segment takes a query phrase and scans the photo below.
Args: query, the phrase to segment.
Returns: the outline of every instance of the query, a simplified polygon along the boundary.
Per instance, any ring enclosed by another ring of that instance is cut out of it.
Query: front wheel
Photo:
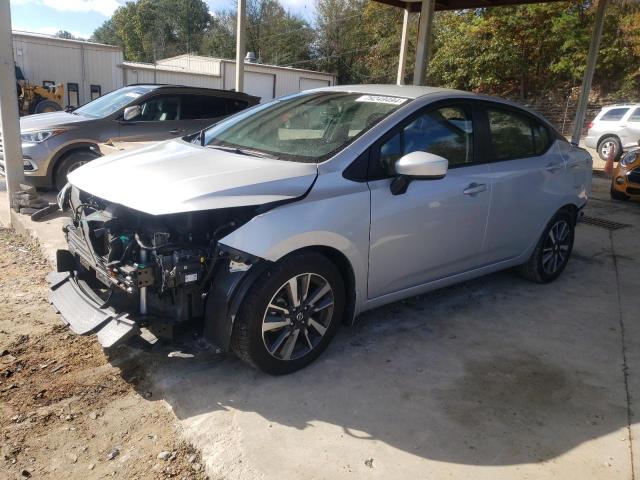
[[[93,160],[99,157],[89,151],[80,150],[78,151],[74,151],[68,154],[60,160],[56,166],[54,176],[54,186],[57,191],[59,191],[66,185],[68,174],[92,160]]]
[[[527,262],[519,267],[518,272],[521,276],[537,283],[548,283],[558,278],[565,268],[569,260],[572,250],[574,241],[575,217],[567,211],[561,210],[549,221],[531,256]]]
[[[291,255],[272,267],[256,280],[237,316],[232,337],[232,348],[238,356],[264,372],[277,375],[291,373],[304,367],[317,358],[328,345],[342,321],[345,302],[344,282],[339,271],[334,264],[321,254],[309,252]]]

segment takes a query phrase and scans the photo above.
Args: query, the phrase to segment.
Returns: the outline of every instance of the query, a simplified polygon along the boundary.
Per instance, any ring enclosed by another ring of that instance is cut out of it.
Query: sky
[[[10,0],[12,23],[13,30],[19,30],[50,34],[54,34],[60,30],[65,30],[78,37],[89,38],[95,29],[108,19],[119,5],[124,4],[126,0]],[[313,2],[301,0],[280,0],[281,4],[290,12],[300,15],[309,20],[313,18]],[[234,0],[205,0],[211,11],[223,9],[235,8]]]

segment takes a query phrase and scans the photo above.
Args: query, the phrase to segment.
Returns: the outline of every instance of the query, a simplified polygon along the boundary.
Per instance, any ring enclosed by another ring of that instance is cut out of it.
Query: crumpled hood
[[[69,176],[69,182],[79,189],[103,199],[154,215],[263,204],[302,196],[309,189],[317,175],[316,163],[301,163],[261,158],[201,147],[181,140],[170,140],[133,151],[107,156],[91,162],[72,172]]]
[[[20,118],[20,128],[21,132],[56,128],[79,122],[88,121],[92,119],[79,115],[75,115],[61,111],[55,112],[29,115]]]

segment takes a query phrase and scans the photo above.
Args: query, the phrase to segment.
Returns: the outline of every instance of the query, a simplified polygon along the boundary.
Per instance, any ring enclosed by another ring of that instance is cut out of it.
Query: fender
[[[76,150],[89,151],[95,154],[96,158],[103,156],[100,151],[97,143],[87,142],[74,142],[59,149],[54,155],[48,165],[46,176],[51,179],[53,178],[53,173],[59,160],[66,154]]]
[[[236,316],[244,298],[256,279],[266,270],[272,262],[252,257],[251,266],[247,271],[231,271],[229,262],[222,262],[220,267],[214,276],[212,284],[208,293],[205,307],[203,331],[204,338],[224,351],[229,351],[231,337]]]

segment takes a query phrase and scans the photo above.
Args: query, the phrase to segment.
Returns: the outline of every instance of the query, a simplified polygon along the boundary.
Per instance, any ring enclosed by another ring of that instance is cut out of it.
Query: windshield
[[[405,98],[342,92],[325,91],[308,94],[299,94],[282,98],[243,112],[226,121],[216,124],[204,132],[204,145],[214,148],[230,148],[268,155],[285,160],[313,163],[325,160],[340,150],[392,112],[409,100]]]
[[[84,105],[73,112],[84,116],[95,118],[103,118],[112,114],[133,101],[142,95],[156,88],[153,86],[132,86],[119,89],[104,95]]]

